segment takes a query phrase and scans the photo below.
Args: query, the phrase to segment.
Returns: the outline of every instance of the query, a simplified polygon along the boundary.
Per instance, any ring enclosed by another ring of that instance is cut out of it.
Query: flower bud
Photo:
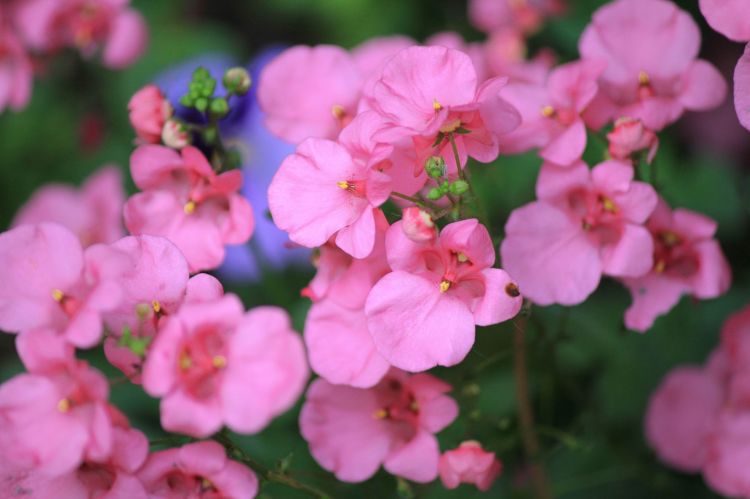
[[[427,197],[431,200],[437,200],[441,198],[444,194],[440,188],[436,187],[437,188],[433,188],[428,192]]]
[[[249,90],[252,82],[251,77],[247,70],[241,67],[234,67],[229,69],[228,69],[224,75],[223,80],[224,87],[229,91],[241,96],[246,94]]]
[[[437,179],[442,178],[445,174],[445,162],[443,158],[439,156],[432,156],[426,160],[425,165],[425,170],[427,174],[430,178]]]
[[[170,148],[179,149],[184,147],[190,144],[190,135],[181,122],[175,119],[168,119],[163,126],[161,137],[164,144]]]
[[[211,114],[219,118],[225,117],[229,112],[229,106],[227,100],[223,98],[218,98],[211,100],[209,107]]]
[[[644,127],[640,120],[627,117],[622,117],[616,120],[614,128],[607,136],[609,143],[609,153],[612,158],[620,160],[629,160],[634,153],[644,150],[648,150],[647,162],[651,163],[658,147],[658,138],[654,132]]]
[[[415,242],[424,242],[429,241],[435,238],[437,234],[437,229],[430,215],[425,211],[416,206],[412,206],[404,209],[402,215],[402,228],[405,235],[411,240]]]
[[[450,185],[449,189],[451,193],[457,195],[461,195],[468,191],[470,185],[465,181],[461,180],[457,180]]]

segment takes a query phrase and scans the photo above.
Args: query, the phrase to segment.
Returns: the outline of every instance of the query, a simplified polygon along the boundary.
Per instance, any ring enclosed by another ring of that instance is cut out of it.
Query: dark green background
[[[701,211],[719,221],[719,237],[733,268],[734,283],[730,292],[716,300],[697,302],[687,298],[645,335],[627,332],[621,317],[631,298],[619,284],[607,280],[585,304],[569,309],[554,307],[533,309],[529,345],[533,394],[543,454],[557,498],[714,498],[699,477],[675,473],[658,463],[642,438],[642,416],[650,393],[669,369],[682,362],[702,362],[716,344],[723,319],[750,301],[749,220],[750,209],[749,132],[740,131],[731,111],[694,115],[665,131],[657,158],[659,191],[674,205]],[[475,41],[483,37],[467,23],[464,3],[456,0],[214,0],[210,1],[134,0],[133,4],[147,16],[152,39],[147,53],[137,64],[122,72],[111,72],[66,52],[35,83],[31,105],[22,112],[0,115],[0,225],[6,228],[16,210],[34,189],[51,180],[78,183],[102,163],[113,162],[125,169],[134,139],[125,111],[129,96],[163,69],[206,51],[224,51],[246,61],[261,48],[276,42],[353,46],[373,36],[401,33],[420,39],[440,30],[455,30]],[[461,417],[439,436],[443,450],[470,438],[478,439],[502,458],[506,469],[487,497],[527,497],[514,402],[510,324],[481,329],[474,350],[459,367],[437,370],[437,374],[453,383],[462,408]],[[291,456],[290,473],[302,481],[314,484],[337,497],[395,497],[409,493],[398,489],[396,479],[382,472],[365,484],[343,485],[313,462],[296,428],[297,406],[260,435],[238,438],[249,453],[269,466]],[[493,234],[500,238],[509,211],[531,200],[540,160],[534,154],[498,159],[495,165],[473,167],[475,183],[489,209]],[[290,310],[300,331],[307,305],[298,295],[311,273],[268,274],[261,285],[227,287],[241,295],[248,306],[274,303]],[[530,42],[532,49],[551,45],[564,61],[577,57],[577,38],[600,1],[574,1],[565,16],[550,22]],[[159,434],[156,403],[135,386],[113,386],[111,399],[128,414],[134,424],[156,438]],[[684,2],[704,31],[703,56],[718,64],[728,77],[742,48],[709,31],[692,1]],[[79,127],[84,116],[100,118],[103,143],[93,151],[81,152]],[[475,488],[464,486],[450,493],[437,482],[429,486],[413,485],[410,491],[417,497],[480,497]],[[0,335],[0,380],[20,371],[10,335]],[[298,497],[291,489],[273,485],[263,488],[264,497]],[[603,146],[592,139],[586,156],[592,163],[603,157]],[[113,377],[118,375],[95,353],[84,354]],[[734,147],[720,147],[711,136],[730,141]],[[479,386],[478,396],[465,387]]]

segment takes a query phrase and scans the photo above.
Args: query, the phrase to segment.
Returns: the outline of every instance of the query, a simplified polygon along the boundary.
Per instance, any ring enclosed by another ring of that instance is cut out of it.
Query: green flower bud
[[[246,94],[251,86],[251,76],[245,68],[239,67],[233,67],[226,71],[223,78],[224,87],[229,91],[241,96]]]
[[[194,106],[194,101],[193,97],[188,94],[184,95],[180,98],[180,104],[185,107],[190,108]]]
[[[457,195],[461,195],[468,191],[470,185],[466,181],[458,180],[450,185],[450,193]]]
[[[198,97],[195,101],[195,107],[198,111],[205,112],[208,107],[209,103],[208,99],[204,97]]]
[[[217,98],[211,100],[210,105],[210,113],[220,118],[226,116],[229,112],[229,106],[227,100],[223,98]]]
[[[443,158],[439,156],[432,156],[426,160],[425,165],[425,170],[428,176],[435,179],[441,178],[445,173],[445,162]]]
[[[427,197],[432,200],[437,200],[441,198],[444,194],[440,188],[432,188],[428,193]]]
[[[199,67],[194,70],[193,75],[193,81],[202,81],[207,79],[210,78],[210,73],[206,68],[202,67]]]

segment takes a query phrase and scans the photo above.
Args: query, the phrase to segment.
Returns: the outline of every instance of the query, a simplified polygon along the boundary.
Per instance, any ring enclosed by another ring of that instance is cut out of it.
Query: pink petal
[[[115,16],[110,26],[110,31],[104,47],[102,58],[105,66],[115,69],[120,69],[130,65],[138,59],[145,50],[148,42],[148,33],[144,18],[139,12],[129,9],[125,9]]]
[[[706,20],[711,27],[733,41],[740,42],[745,42],[750,41],[750,16],[748,16],[748,5],[746,0],[699,0],[700,9]]]
[[[712,109],[720,105],[726,97],[728,89],[727,84],[723,76],[714,65],[704,60],[696,60],[690,67],[684,76],[683,82],[684,86],[679,99],[683,106],[688,110],[703,111]]]
[[[570,126],[563,129],[562,133],[551,140],[538,154],[545,160],[562,166],[566,166],[580,160],[585,148],[587,138],[585,125],[582,120],[578,119]]]
[[[515,285],[510,276],[503,270],[491,268],[481,271],[484,280],[485,292],[481,298],[474,304],[473,311],[475,323],[480,326],[487,326],[505,321],[513,317],[519,312],[523,300],[516,287],[508,291],[508,285]],[[515,294],[513,297],[510,293]]]
[[[750,44],[747,44],[743,54],[738,61],[734,74],[734,101],[736,113],[741,124],[750,131]]]
[[[437,478],[437,469],[439,457],[439,448],[437,440],[434,435],[426,431],[418,431],[416,435],[408,442],[390,453],[384,463],[384,468],[390,473],[420,483],[427,483]]]

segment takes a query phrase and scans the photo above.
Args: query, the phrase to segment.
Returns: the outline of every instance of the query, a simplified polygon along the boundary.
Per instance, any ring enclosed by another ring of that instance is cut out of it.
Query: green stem
[[[216,441],[223,445],[231,457],[250,467],[262,477],[266,481],[279,483],[304,492],[311,496],[320,499],[333,499],[330,495],[312,486],[302,483],[285,473],[274,470],[267,467],[250,456],[240,447],[233,442],[225,430],[224,430],[213,437]]]
[[[455,139],[454,133],[450,133],[448,136],[451,146],[456,164],[459,177],[463,181],[467,182],[470,196],[471,197],[476,209],[477,217],[485,226],[489,228],[489,220],[485,209],[480,199],[476,194],[474,190],[473,185],[466,170],[461,167],[460,157]],[[463,198],[459,198],[458,202],[460,203]]]

